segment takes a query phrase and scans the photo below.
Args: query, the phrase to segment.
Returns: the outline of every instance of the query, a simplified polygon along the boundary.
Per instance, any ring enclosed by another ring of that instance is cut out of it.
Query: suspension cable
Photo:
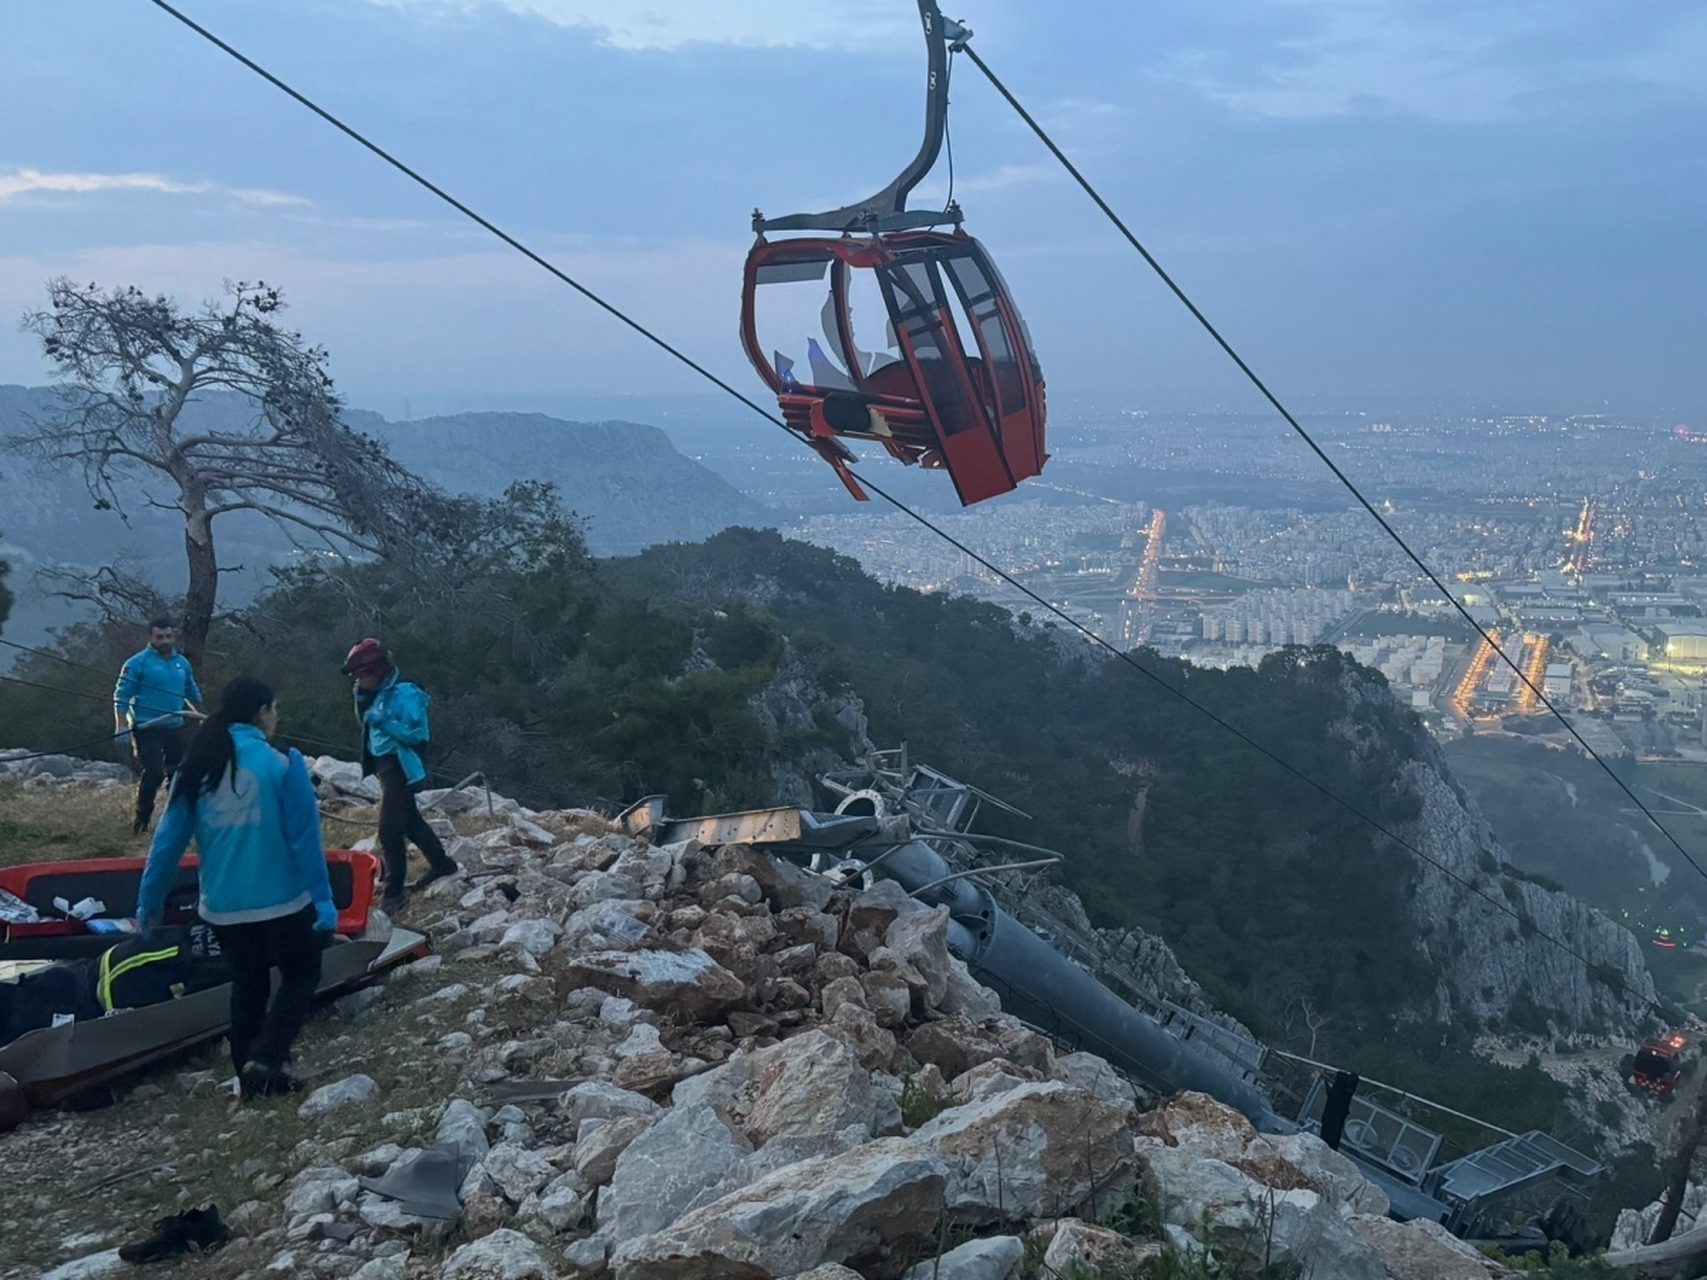
[[[1126,665],[1201,714],[1300,781],[1438,871],[1476,897],[1583,964],[1593,974],[1598,966],[1559,938],[1540,928],[1533,920],[1482,889],[1241,730],[1115,646],[863,475],[858,482],[898,511],[961,552],[1005,584]],[[164,0],[148,1],[459,212],[640,335],[792,437],[799,438],[780,417],[765,408],[459,200]],[[962,46],[988,77],[989,70],[968,46]],[[1664,1016],[1665,1009],[1650,1001],[1650,1008]]]
[[[966,54],[1171,292],[1289,426],[1438,591],[1596,763],[1697,873],[1707,880],[1707,869],[1702,866],[1559,710],[1516,660],[1509,656],[1430,567],[1289,410],[1129,228],[1029,112],[970,45],[960,45]]]

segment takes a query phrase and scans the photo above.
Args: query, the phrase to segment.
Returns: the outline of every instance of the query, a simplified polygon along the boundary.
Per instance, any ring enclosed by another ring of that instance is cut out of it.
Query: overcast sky
[[[1677,0],[1224,0],[1220,4],[955,0],[978,48],[1278,391],[1294,397],[1485,398],[1541,408],[1699,408],[1707,396],[1707,4]],[[736,345],[739,273],[754,205],[774,214],[844,202],[883,186],[918,144],[924,54],[909,0],[183,0],[187,12],[748,391],[760,388]],[[0,86],[0,382],[45,382],[40,353],[14,322],[55,274],[203,299],[229,278],[264,278],[286,289],[297,326],[332,349],[335,376],[355,401],[393,412],[405,396],[537,397],[695,390],[689,374],[142,0],[8,4]],[[958,63],[952,116],[957,196],[1025,309],[1055,397],[1151,402],[1237,400],[1235,375],[966,60]]]

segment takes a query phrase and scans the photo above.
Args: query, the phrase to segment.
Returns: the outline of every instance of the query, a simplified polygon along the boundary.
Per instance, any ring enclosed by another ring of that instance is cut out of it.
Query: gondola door
[[[879,271],[894,330],[924,401],[941,455],[963,505],[969,505],[1015,489],[1017,482],[1001,451],[996,424],[987,412],[982,388],[974,385],[975,371],[968,365],[933,253],[917,251],[902,253]]]

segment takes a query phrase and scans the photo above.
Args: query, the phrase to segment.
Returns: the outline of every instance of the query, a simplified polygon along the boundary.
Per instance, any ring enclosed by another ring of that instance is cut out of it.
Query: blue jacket
[[[426,772],[416,748],[429,740],[428,708],[431,697],[417,685],[402,680],[394,669],[374,692],[364,712],[360,689],[356,689],[356,712],[364,727],[364,754],[376,758],[393,754],[397,757],[411,786],[425,778]]]
[[[188,660],[175,650],[163,658],[149,645],[123,663],[113,694],[115,716],[137,726],[154,720],[152,727],[175,728],[184,725],[182,714],[186,701],[199,704],[203,698]]]
[[[138,919],[158,920],[181,858],[193,836],[199,857],[199,914],[212,924],[238,924],[289,916],[312,902],[318,908],[333,905],[315,793],[301,754],[293,749],[286,756],[271,747],[258,727],[241,723],[229,729],[235,747],[236,777],[226,776],[214,790],[197,796],[194,806],[174,792],[153,838],[138,893]]]

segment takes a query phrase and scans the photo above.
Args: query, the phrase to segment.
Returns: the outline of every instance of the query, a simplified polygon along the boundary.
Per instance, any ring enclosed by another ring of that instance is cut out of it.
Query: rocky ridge
[[[1419,803],[1419,814],[1396,831],[1430,859],[1416,858],[1409,911],[1435,986],[1424,998],[1428,1020],[1468,1028],[1625,1035],[1647,1022],[1658,999],[1638,942],[1626,928],[1574,896],[1529,881],[1511,865],[1484,815],[1454,779],[1440,747],[1418,728],[1414,732],[1417,757],[1402,764],[1400,785]],[[1359,709],[1369,698],[1391,699],[1385,689],[1349,679],[1342,684],[1352,709],[1339,732],[1358,751],[1380,748],[1369,726],[1393,709],[1385,705],[1364,716]],[[1475,898],[1477,893],[1510,909],[1511,915]],[[1548,1024],[1522,1028],[1522,1020]]]
[[[586,811],[537,812],[497,799],[486,831],[458,836],[439,818],[462,872],[429,888],[407,911],[440,953],[341,1003],[349,1017],[404,991],[411,1035],[457,1082],[438,1103],[398,1115],[395,1139],[357,1152],[337,1137],[360,1115],[387,1111],[391,1085],[364,1061],[341,1062],[344,1075],[289,1103],[306,1134],[257,1185],[271,1190],[226,1208],[240,1238],[201,1264],[197,1275],[309,1275],[331,1280],[602,1276],[631,1280],[814,1275],[815,1280],[999,1280],[1058,1277],[1077,1269],[1133,1274],[1201,1254],[1343,1277],[1487,1277],[1497,1270],[1436,1227],[1390,1222],[1382,1193],[1313,1136],[1258,1136],[1239,1115],[1200,1094],[1149,1100],[1094,1055],[1064,1052],[1008,1016],[947,950],[944,910],[923,908],[888,881],[855,893],[742,847],[651,846],[618,833]],[[452,1151],[462,1167],[457,1220],[416,1217],[362,1184],[436,1151]],[[361,784],[335,762],[317,762],[328,807],[354,814]],[[111,1273],[111,1250],[45,1273],[62,1279]],[[441,811],[485,813],[485,796],[471,791],[438,796]]]

